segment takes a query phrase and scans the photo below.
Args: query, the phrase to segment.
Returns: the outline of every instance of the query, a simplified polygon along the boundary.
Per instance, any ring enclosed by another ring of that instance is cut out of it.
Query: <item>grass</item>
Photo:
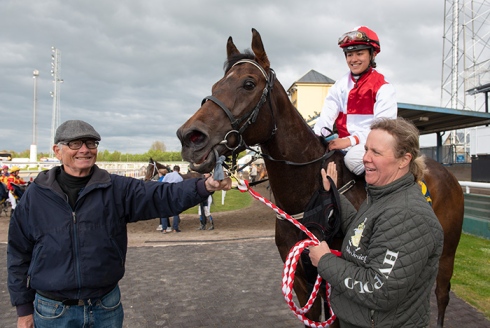
[[[453,276],[451,282],[451,288],[455,294],[476,308],[484,314],[486,318],[490,318],[490,240],[462,233],[461,238],[456,254]]]
[[[222,204],[222,192],[215,192],[212,197],[213,197],[213,202],[211,208],[211,213],[216,212],[223,212],[241,209],[250,206],[253,200],[252,196],[247,192],[243,193],[236,189],[231,190],[226,192],[224,204]],[[183,212],[185,214],[198,214],[198,205]]]

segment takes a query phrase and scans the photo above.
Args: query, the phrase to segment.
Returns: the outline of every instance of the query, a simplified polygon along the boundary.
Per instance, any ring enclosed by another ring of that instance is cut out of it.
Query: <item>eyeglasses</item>
[[[71,149],[73,150],[77,150],[81,148],[84,143],[88,149],[95,149],[98,147],[99,143],[99,141],[91,140],[72,140],[74,141],[66,142],[60,142],[61,144],[66,145]]]
[[[342,35],[338,40],[338,45],[340,45],[348,43],[355,41],[367,42],[371,41],[366,35],[364,32],[358,31],[351,31]]]

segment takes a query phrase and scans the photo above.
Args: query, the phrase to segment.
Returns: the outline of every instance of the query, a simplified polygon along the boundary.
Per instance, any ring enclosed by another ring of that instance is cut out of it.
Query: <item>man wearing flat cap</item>
[[[96,165],[97,149],[101,136],[89,123],[78,120],[69,120],[60,125],[56,132],[53,149],[62,165],[40,173],[22,197],[10,222],[8,238],[8,284],[12,305],[17,307],[18,327],[84,327],[92,323],[94,327],[122,327],[124,314],[120,299],[119,280],[124,276],[127,247],[127,236],[126,223],[174,215],[200,203],[216,190],[228,190],[232,186],[229,178],[217,182],[211,177],[204,179],[190,179],[174,184],[151,182],[110,174]]]

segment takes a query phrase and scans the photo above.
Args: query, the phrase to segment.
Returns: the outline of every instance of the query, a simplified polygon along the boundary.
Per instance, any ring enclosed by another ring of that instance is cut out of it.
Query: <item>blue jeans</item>
[[[169,225],[169,219],[167,218],[160,218],[160,223],[162,227],[162,231],[165,230],[166,230],[166,229]]]
[[[119,287],[118,286],[100,299],[86,301],[84,306],[72,305],[74,306],[65,305],[61,302],[52,300],[36,294],[34,302],[34,324],[36,328],[72,327],[95,328],[118,328],[122,327],[124,315]]]
[[[177,230],[179,226],[180,220],[180,219],[179,215],[174,215],[176,216],[173,216],[172,228],[173,230]],[[168,218],[161,218],[162,230],[163,231],[167,229],[168,225]]]

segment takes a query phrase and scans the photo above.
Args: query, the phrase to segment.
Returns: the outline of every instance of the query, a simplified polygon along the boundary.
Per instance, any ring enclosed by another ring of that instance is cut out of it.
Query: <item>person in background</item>
[[[8,170],[8,166],[3,164],[2,171],[0,171],[0,205],[2,205],[4,211],[6,212],[8,205],[7,199],[9,199],[10,195],[10,193],[7,188],[7,180],[9,175]]]
[[[210,195],[207,200],[201,202],[198,208],[198,214],[200,217],[200,226],[197,230],[206,230],[206,226],[209,218],[210,226],[207,230],[214,230],[214,221],[211,215],[210,209],[213,201],[212,195]]]
[[[163,182],[163,179],[168,172],[169,171],[165,168],[161,168],[163,169],[158,169],[158,182]],[[156,230],[158,231],[162,231],[162,223],[164,219],[166,222],[166,224],[167,228],[170,224],[169,223],[169,219],[167,218],[160,218],[160,224],[157,228]]]
[[[14,166],[10,169],[10,173],[8,177],[4,177],[3,180],[6,185],[8,192],[9,200],[11,204],[11,216],[12,216],[16,208],[18,200],[21,196],[16,194],[15,186],[13,184],[22,186],[26,185],[26,182],[19,176],[20,170],[19,166]]]
[[[158,175],[159,177],[157,181],[162,182],[163,182],[163,180],[165,176],[168,172],[169,171],[165,168],[163,168],[158,170]]]
[[[250,182],[255,182],[257,175],[257,168],[256,164],[251,164],[250,175]]]
[[[40,173],[24,194],[9,224],[7,254],[8,286],[12,305],[17,309],[18,327],[122,327],[124,315],[118,282],[124,276],[127,247],[127,223],[173,215],[198,204],[216,190],[230,190],[232,181],[228,178],[218,182],[211,177],[191,179],[174,184],[150,182],[112,174],[96,166],[97,150],[101,136],[91,125],[81,120],[70,120],[63,123],[57,128],[52,149],[62,165]]]
[[[1,176],[6,177],[8,177],[10,175],[8,171],[9,169],[10,168],[6,165],[3,165],[2,168]]]
[[[173,216],[172,228],[169,227],[169,218],[167,217],[161,219],[162,229],[162,233],[172,232],[171,228],[176,233],[181,232],[180,228],[179,230],[180,218],[179,213],[178,213]],[[173,183],[182,182],[183,180],[182,176],[180,174],[180,167],[177,165],[175,165],[172,172],[166,174],[162,181],[164,183]]]
[[[443,230],[431,206],[426,200],[417,181],[423,178],[425,164],[420,154],[418,129],[411,123],[400,118],[397,119],[382,119],[373,123],[365,145],[364,164],[367,187],[367,198],[357,211],[345,197],[341,194],[341,229],[345,237],[341,248],[342,256],[338,257],[332,254],[326,242],[321,242],[319,246],[309,247],[309,255],[313,265],[317,266],[319,275],[332,285],[331,305],[342,327],[428,327],[430,315],[430,293],[438,272],[438,266],[443,246]],[[330,190],[330,184],[326,177],[330,176],[334,182],[338,181],[335,163],[331,162],[321,173],[325,190]]]
[[[362,158],[364,153],[364,145],[372,123],[374,119],[384,117],[397,118],[397,105],[394,86],[387,82],[382,74],[375,69],[377,65],[375,59],[381,50],[379,38],[374,31],[365,26],[360,26],[342,35],[338,40],[338,44],[343,50],[347,65],[350,71],[335,83],[330,89],[325,99],[321,113],[314,127],[314,132],[327,138],[336,126],[338,137],[328,142],[329,150],[342,150],[346,152],[344,160],[348,169],[356,175],[361,175],[364,171]]]

